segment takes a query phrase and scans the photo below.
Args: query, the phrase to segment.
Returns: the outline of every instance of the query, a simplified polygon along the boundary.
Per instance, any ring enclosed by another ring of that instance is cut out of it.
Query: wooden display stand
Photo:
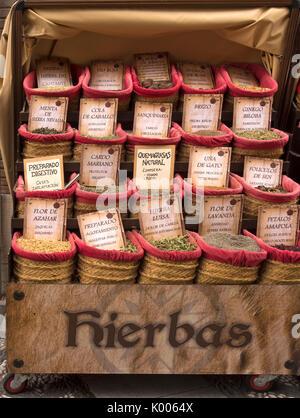
[[[238,286],[188,285],[184,286],[160,285],[70,285],[20,284],[10,283],[7,288],[7,352],[9,373],[100,373],[181,374],[300,374],[300,286],[274,286],[262,285]],[[28,116],[21,87],[22,81],[20,57],[22,10],[16,10],[14,20],[15,42],[15,128],[27,120]],[[231,1],[194,1],[183,2],[186,7],[214,7],[291,6],[291,1],[263,2]],[[76,1],[71,3],[85,7],[127,3],[126,7],[137,4],[158,5],[156,1],[92,1],[82,2]],[[291,48],[288,44],[283,64],[277,103],[284,93],[285,75],[289,62]],[[24,7],[68,5],[68,1],[32,1],[24,1]],[[132,128],[133,112],[119,112],[118,119],[124,129]],[[23,172],[19,140],[16,136],[16,174]],[[292,43],[298,9],[292,9],[288,40]],[[79,163],[70,161],[64,164],[66,179],[70,174],[79,170]],[[137,219],[124,219],[124,229],[138,228]],[[187,172],[187,163],[175,163],[175,171],[185,176]],[[242,227],[252,231],[256,229],[256,221],[245,219]],[[14,218],[12,222],[12,231],[22,230],[23,220]],[[232,112],[223,110],[222,121],[226,124],[232,123]],[[69,112],[68,120],[74,128],[78,120],[78,112]],[[67,230],[78,231],[77,219],[68,219]],[[279,106],[277,111],[273,110],[273,126],[277,128],[281,110]],[[232,162],[231,171],[242,175],[242,164]],[[133,164],[125,161],[120,167],[132,174]],[[181,123],[182,113],[174,111],[172,120]],[[178,5],[179,1],[162,1],[160,5]],[[284,162],[284,173],[288,172],[288,162]]]

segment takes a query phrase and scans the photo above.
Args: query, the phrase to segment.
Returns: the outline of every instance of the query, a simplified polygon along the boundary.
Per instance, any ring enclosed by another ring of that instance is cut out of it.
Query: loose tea
[[[127,240],[126,246],[125,247],[120,249],[119,251],[133,253],[137,253],[139,252],[137,248],[131,241]]]
[[[107,193],[119,193],[119,186],[111,186],[107,185],[103,186],[90,186],[80,185],[80,189],[84,191],[89,192],[100,194]]]
[[[260,252],[261,250],[259,246],[252,238],[242,235],[235,235],[228,233],[212,233],[202,237],[207,244],[212,246],[216,248],[233,251],[245,250],[243,251],[247,252]]]
[[[33,130],[32,133],[34,133],[44,135],[54,135],[59,134],[66,133],[66,130],[59,131],[53,128],[49,128],[45,127],[46,128],[38,128]]]
[[[237,82],[236,86],[242,89],[256,91],[268,91],[271,89],[264,87],[255,86],[247,85],[242,85],[238,83]]]
[[[168,81],[155,81],[151,79],[147,79],[141,82],[141,86],[144,88],[151,89],[157,89],[155,90],[164,89],[169,89],[173,87],[174,85],[172,82]]]
[[[102,137],[96,136],[91,136],[81,135],[88,138],[103,140],[112,140],[117,139],[120,137],[116,135],[111,135]]]
[[[17,239],[18,246],[19,245],[23,250],[38,253],[47,253],[62,252],[66,252],[71,250],[71,245],[69,241],[62,241],[46,240],[26,239],[22,237],[21,237]]]
[[[166,238],[158,240],[153,241],[149,241],[151,245],[152,245],[161,250],[166,251],[176,251],[183,252],[194,251],[197,249],[196,245],[190,242],[189,240],[189,236],[187,235],[182,235],[184,236],[180,236],[173,238]]]
[[[298,246],[290,246],[282,244],[278,245],[275,245],[274,248],[281,250],[286,250],[296,252],[300,252],[300,247]]]
[[[268,130],[249,130],[247,131],[240,131],[236,134],[240,137],[246,138],[249,139],[266,140],[270,140],[277,139],[281,138],[280,134],[274,131]]]
[[[223,132],[219,130],[201,130],[199,131],[193,132],[193,135],[206,136],[219,136],[224,135],[224,132]]]
[[[285,189],[281,186],[273,187],[259,186],[255,187],[255,188],[264,192],[273,193],[289,193],[289,191]]]

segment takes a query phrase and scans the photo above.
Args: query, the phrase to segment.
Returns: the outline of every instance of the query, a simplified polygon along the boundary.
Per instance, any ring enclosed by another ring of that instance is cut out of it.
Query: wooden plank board
[[[300,374],[300,286],[294,285],[289,286],[247,285],[243,286],[187,285],[85,285],[9,284],[7,288],[7,351],[8,369],[10,373],[96,373],[167,374]],[[14,298],[15,291],[23,292],[24,297],[21,301]]]

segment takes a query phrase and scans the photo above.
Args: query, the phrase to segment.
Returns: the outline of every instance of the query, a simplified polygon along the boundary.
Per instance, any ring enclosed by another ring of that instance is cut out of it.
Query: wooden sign
[[[275,206],[271,207],[263,206],[259,208],[257,224],[257,237],[261,238],[267,245],[273,246],[282,244],[284,245],[293,246],[298,244],[299,218],[299,206],[295,205],[287,205],[285,206]]]
[[[80,102],[79,123],[78,127],[80,135],[90,137],[103,138],[114,134],[116,129],[117,118],[118,102],[118,98],[81,98]]]
[[[58,58],[54,57],[49,59],[43,59],[37,60],[36,64],[37,84],[38,88],[64,87],[68,87],[73,86],[69,60],[65,58]]]
[[[232,83],[239,86],[250,87],[257,87],[259,86],[259,82],[251,71],[243,69],[239,67],[238,67],[230,66],[232,67],[227,67],[227,70],[230,76]]]
[[[31,132],[37,129],[43,128],[54,129],[59,132],[65,131],[66,126],[66,122],[68,107],[68,97],[50,97],[36,96],[32,95],[30,100],[29,107],[28,126],[28,130]]]
[[[269,130],[271,122],[272,102],[272,98],[270,97],[259,98],[247,97],[234,97],[233,124],[232,128],[234,132],[238,131],[251,130],[260,130],[264,129]]]
[[[150,79],[154,81],[168,81],[171,79],[169,58],[168,53],[162,52],[164,53],[158,53],[136,54],[135,57],[135,66],[138,78],[140,82],[145,80]]]
[[[189,63],[181,63],[180,68],[183,78],[183,82],[190,87],[198,89],[214,89],[215,87],[213,74],[210,65],[205,64]]]
[[[139,146],[134,147],[134,181],[137,187],[141,190],[147,190],[152,189],[156,190],[163,189],[169,189],[174,176],[174,168],[176,147],[175,145],[155,146]]]
[[[110,209],[110,210],[86,214],[78,216],[77,217],[82,240],[88,245],[96,248],[108,250],[119,250],[125,247],[126,243],[126,239],[119,211],[118,209]]]
[[[184,235],[185,233],[182,211],[182,206],[179,200],[179,196],[171,192],[170,194],[151,197],[151,199],[140,199],[139,221],[141,233],[148,241],[158,240],[164,238],[171,238]]]
[[[133,135],[142,137],[155,138],[168,138],[171,125],[172,113],[172,103],[156,103],[140,102],[136,102],[134,114]]]
[[[118,61],[96,61],[91,63],[91,76],[89,84],[90,87],[106,91],[115,91],[122,90],[123,88],[124,66],[122,62]]]
[[[60,241],[65,239],[67,212],[67,200],[63,199],[57,199],[25,198],[24,218],[23,235],[25,239],[31,239],[44,240],[42,239]]]
[[[47,191],[62,190],[64,187],[64,180],[63,155],[56,155],[58,156],[41,157],[23,160],[24,166],[25,188],[26,191],[49,190]]]
[[[231,147],[216,147],[212,148],[206,147],[191,147],[189,161],[188,174],[188,178],[191,179],[193,185],[198,186],[219,188],[228,187],[229,176],[231,156]]]
[[[83,144],[82,147],[80,170],[80,184],[90,186],[97,186],[100,179],[107,179],[112,184],[118,185],[118,178],[120,163],[121,145],[105,145]]]
[[[182,124],[182,128],[187,132],[194,133],[198,131],[203,131],[207,130],[214,131],[219,129],[221,117],[223,99],[223,95],[208,95],[184,95],[183,115]]]
[[[206,235],[212,233],[220,232],[225,233],[240,234],[243,208],[243,195],[225,195],[221,196],[204,196],[204,215],[203,220],[199,227],[198,231],[200,235]]]
[[[283,160],[278,159],[274,159],[255,157],[246,156],[244,159],[244,171],[243,176],[246,183],[254,187],[262,186],[271,187],[276,187],[281,185],[282,179],[283,164]]]
[[[39,287],[35,284],[9,283],[6,289],[7,359],[8,373],[38,374],[43,373],[108,374],[202,375],[212,374],[237,375],[300,375],[299,357],[300,347],[300,285],[188,285],[88,284],[44,284]],[[21,301],[13,297],[17,293],[26,295]]]

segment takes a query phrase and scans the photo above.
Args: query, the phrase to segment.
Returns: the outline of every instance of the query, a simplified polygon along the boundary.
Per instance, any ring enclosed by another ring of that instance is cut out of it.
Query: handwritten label
[[[93,186],[97,186],[99,179],[107,179],[112,181],[112,184],[117,184],[118,180],[118,175],[120,164],[121,145],[105,145],[83,144],[82,149],[80,168],[80,182],[82,185]]]
[[[56,58],[54,57],[50,59],[43,59],[37,60],[36,67],[37,80],[37,84],[38,88],[61,87],[69,87],[73,85],[71,73],[70,68],[70,64],[68,60],[64,58]]]
[[[158,103],[136,102],[134,116],[133,135],[138,136],[152,138],[168,138],[171,124],[172,112],[172,104],[168,103]]]
[[[180,236],[185,234],[181,203],[179,200],[179,196],[172,193],[153,197],[150,199],[141,199],[140,202],[139,221],[141,230],[141,233],[146,239],[151,241],[163,238],[170,238]]]
[[[123,88],[124,66],[122,62],[118,61],[96,61],[91,63],[91,77],[89,85],[90,87],[107,91],[115,91],[122,90]]]
[[[283,164],[283,160],[277,159],[269,159],[265,158],[253,157],[246,156],[244,160],[244,171],[243,176],[246,182],[250,185],[254,187],[262,186],[271,187],[276,187],[281,185],[282,179]]]
[[[66,126],[66,122],[68,106],[68,97],[50,97],[36,96],[32,95],[30,100],[29,109],[28,126],[28,130],[31,132],[37,129],[44,128],[54,129],[59,132],[64,131]]]
[[[41,157],[23,160],[24,165],[25,187],[25,191],[49,190],[62,190],[64,187],[63,155],[56,155],[58,156]]]
[[[176,150],[175,145],[167,145],[165,146],[135,146],[134,163],[134,180],[137,187],[141,190],[153,189],[157,190],[162,189],[170,189],[170,184],[174,176],[175,149]]]
[[[204,235],[217,232],[224,232],[235,234],[239,234],[241,229],[241,225],[243,205],[243,195],[226,195],[222,196],[204,196],[204,213],[203,222],[199,226],[199,234]]]
[[[124,230],[118,209],[111,209],[111,210],[92,213],[77,216],[80,231],[82,239],[87,245],[97,248],[108,250],[119,250],[125,247],[126,241]]]
[[[219,129],[221,117],[223,99],[223,95],[184,95],[183,116],[182,124],[182,128],[187,132],[194,133],[198,131],[209,130],[215,131]]]
[[[105,98],[82,98],[80,101],[79,124],[79,133],[83,136],[101,138],[113,135],[115,133],[117,117],[118,99],[112,98],[107,99]]]
[[[216,147],[212,148],[204,147],[191,147],[188,172],[188,178],[191,179],[193,185],[197,186],[212,187],[228,187],[231,153],[231,148],[227,147]]]
[[[297,245],[298,240],[299,222],[299,206],[295,205],[283,205],[285,206],[260,207],[258,212],[257,229],[257,237],[261,238],[267,245],[273,246],[282,244],[290,246]]]
[[[259,86],[259,82],[251,71],[243,69],[239,67],[236,67],[232,66],[227,68],[227,70],[230,76],[231,80],[233,84],[246,87],[248,86],[257,87]]]
[[[170,67],[168,53],[150,53],[148,54],[135,54],[135,66],[138,78],[140,82],[150,78],[154,81],[166,81],[171,79],[170,71]]]
[[[183,78],[183,83],[193,88],[200,89],[214,89],[214,80],[212,72],[210,65],[193,63],[181,63],[180,67]]]
[[[43,240],[43,239],[60,241],[65,239],[67,212],[67,201],[64,199],[55,199],[25,198],[24,219],[23,236],[27,239],[34,239]]]
[[[234,97],[233,124],[233,131],[246,130],[255,130],[270,129],[272,106],[272,98],[268,97],[261,98],[239,97]]]

